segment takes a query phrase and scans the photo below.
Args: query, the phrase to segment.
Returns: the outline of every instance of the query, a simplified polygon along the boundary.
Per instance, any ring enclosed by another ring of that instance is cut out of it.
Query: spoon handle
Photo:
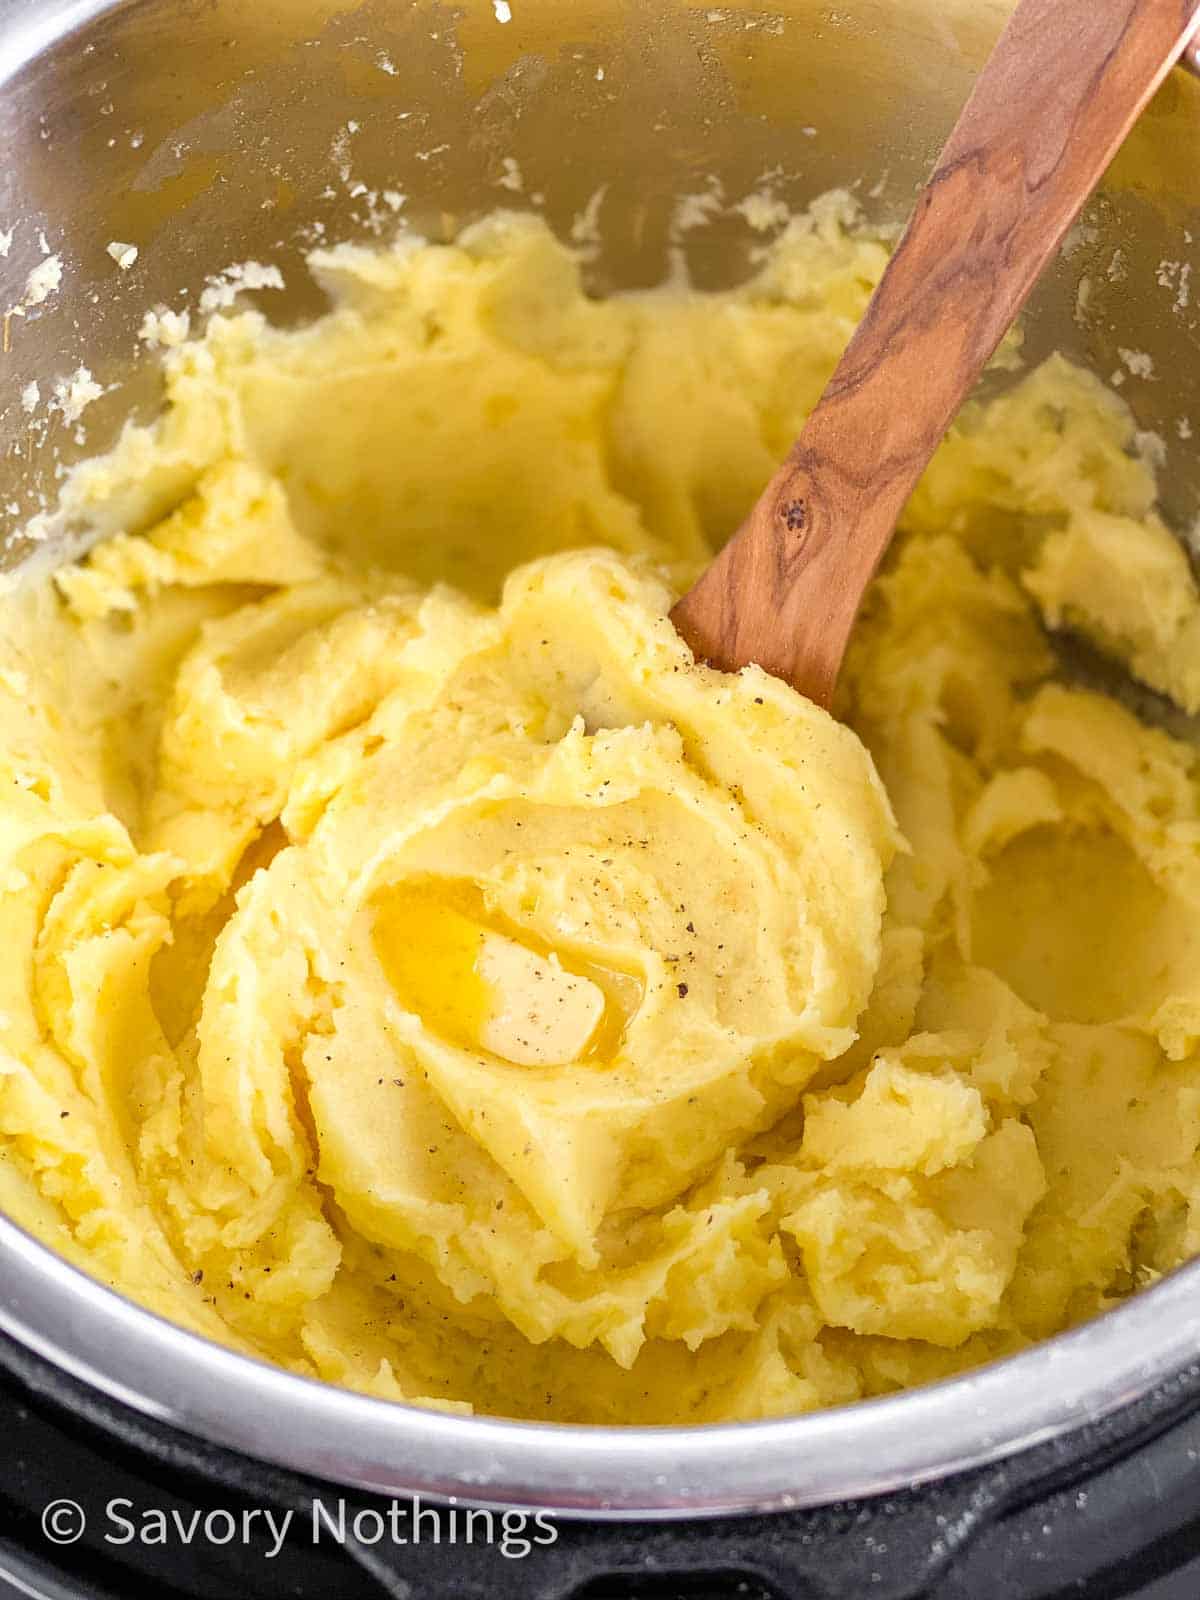
[[[740,530],[673,612],[673,621],[700,658],[729,671],[754,662],[828,706],[861,597],[892,537],[896,520],[949,425],[1133,123],[1200,25],[1200,0],[1022,0],[974,88],[872,301],[818,405],[786,460]]]

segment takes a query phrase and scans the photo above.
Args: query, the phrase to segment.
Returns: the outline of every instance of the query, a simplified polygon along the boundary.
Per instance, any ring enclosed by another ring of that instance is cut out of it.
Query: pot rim
[[[387,1495],[405,1494],[606,1519],[691,1517],[795,1509],[885,1494],[994,1462],[1109,1415],[1198,1364],[1200,1349],[1200,1261],[1190,1263],[1121,1307],[1017,1355],[921,1389],[791,1418],[694,1426],[648,1427],[583,1426],[458,1416],[362,1395],[298,1375],[221,1347],[130,1302],[56,1255],[8,1219],[0,1218],[0,1329],[44,1359],[133,1411],[210,1443],[314,1478]]]
[[[597,1518],[669,1518],[795,1509],[886,1494],[999,1460],[1110,1415],[1200,1363],[1200,1259],[1086,1325],[972,1372],[901,1394],[790,1418],[688,1427],[589,1427],[458,1416],[365,1396],[302,1377],[219,1346],[136,1305],[59,1257],[10,1220],[0,1215],[0,1331],[116,1403],[207,1443],[326,1481],[385,1494],[409,1493]],[[0,84],[69,34],[129,0],[0,0]],[[1186,63],[1200,68],[1200,44]]]

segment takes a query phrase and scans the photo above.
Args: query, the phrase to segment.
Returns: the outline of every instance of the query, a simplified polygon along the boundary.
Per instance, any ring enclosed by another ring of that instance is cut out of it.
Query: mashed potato
[[[186,1327],[307,1374],[393,1399],[560,1421],[694,1422],[795,1412],[921,1382],[1018,1348],[1106,1307],[1200,1247],[1200,792],[1196,751],[1061,678],[1043,623],[1069,622],[1189,708],[1200,707],[1200,605],[1185,556],[1155,516],[1155,485],[1120,401],[1058,358],[963,415],[920,488],[856,631],[834,720],[755,668],[732,678],[696,665],[666,619],[672,600],[745,512],[815,401],[887,259],[842,198],[793,224],[757,279],[738,292],[585,299],[573,260],[535,220],[500,216],[448,246],[316,256],[335,308],[307,330],[279,333],[252,312],[221,319],[168,356],[169,409],[68,486],[69,509],[111,532],[84,560],[9,597],[0,673],[0,1207],[91,1272]]]

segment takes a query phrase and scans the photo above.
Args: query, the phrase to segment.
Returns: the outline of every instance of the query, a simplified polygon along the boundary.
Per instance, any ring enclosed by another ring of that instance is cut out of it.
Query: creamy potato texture
[[[695,1422],[796,1412],[921,1382],[1020,1347],[1096,1312],[1195,1252],[1200,1211],[1200,796],[1196,750],[1063,676],[1045,625],[1066,622],[1192,710],[1200,707],[1200,605],[1185,555],[1162,525],[1128,411],[1095,380],[1057,357],[963,415],[920,488],[856,631],[834,720],[756,669],[730,678],[696,665],[666,619],[673,598],[740,519],[812,407],[887,258],[836,198],[793,224],[752,283],[719,297],[680,290],[591,302],[571,258],[536,220],[499,216],[451,246],[318,255],[334,309],[298,333],[238,313],[167,356],[169,409],[69,485],[71,504],[110,534],[86,558],[7,597],[0,685],[0,1206],[93,1274],[195,1331],[306,1373],[385,1397],[541,1419]]]

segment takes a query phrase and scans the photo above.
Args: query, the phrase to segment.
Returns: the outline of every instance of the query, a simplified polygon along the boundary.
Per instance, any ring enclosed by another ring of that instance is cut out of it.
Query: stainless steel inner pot
[[[659,282],[668,263],[676,201],[683,194],[743,195],[770,172],[782,197],[799,206],[833,185],[850,185],[885,219],[903,215],[1009,7],[1005,0],[723,0],[511,0],[512,21],[500,22],[490,0],[255,0],[0,0],[0,309],[21,303],[29,271],[52,252],[64,263],[61,289],[7,324],[0,362],[0,526],[9,568],[29,553],[20,531],[31,514],[52,506],[65,467],[107,445],[127,414],[152,415],[160,391],[156,362],[135,337],[148,307],[194,304],[207,276],[250,257],[282,267],[289,289],[259,297],[273,318],[300,320],[322,304],[302,265],[312,243],[386,235],[384,189],[404,192],[408,224],[437,238],[515,196],[503,183],[516,161],[526,190],[565,233],[600,188],[600,246],[588,271],[598,291]],[[344,1484],[607,1515],[677,1515],[802,1506],[889,1491],[1003,1456],[1117,1409],[1195,1363],[1200,1344],[1200,1265],[1190,1266],[1126,1306],[1026,1354],[922,1391],[792,1420],[691,1429],[588,1429],[451,1417],[356,1396],[249,1361],[170,1326],[77,1272],[0,1219],[0,1328],[115,1399],[209,1441]],[[1196,523],[1200,484],[1200,272],[1200,83],[1177,71],[1140,124],[1036,301],[1028,323],[1031,355],[1059,347],[1106,377],[1123,366],[1121,350],[1148,354],[1153,377],[1124,384],[1141,426],[1162,436],[1166,514],[1181,531]],[[726,284],[748,271],[754,236],[734,218],[689,231],[682,242],[699,283]],[[31,429],[20,396],[34,379],[45,392],[83,365],[110,391],[87,410],[85,434],[65,423]],[[112,241],[137,245],[137,263],[122,272],[107,250]],[[104,529],[57,528],[49,554]]]

